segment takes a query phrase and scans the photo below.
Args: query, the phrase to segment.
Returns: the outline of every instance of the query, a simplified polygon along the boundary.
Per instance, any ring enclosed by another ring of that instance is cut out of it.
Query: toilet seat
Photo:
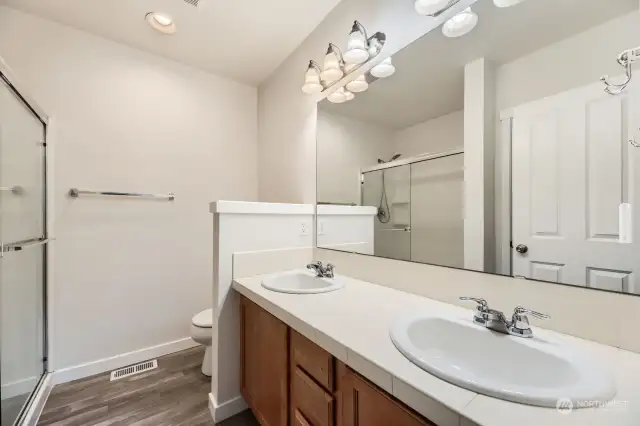
[[[200,312],[193,316],[192,320],[192,324],[196,327],[203,328],[212,328],[213,322],[213,309],[207,309]]]

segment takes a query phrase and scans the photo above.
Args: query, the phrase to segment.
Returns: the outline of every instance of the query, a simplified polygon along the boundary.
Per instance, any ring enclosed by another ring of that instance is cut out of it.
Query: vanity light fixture
[[[301,90],[306,94],[311,95],[320,93],[325,89],[321,82],[320,77],[321,70],[318,64],[314,61],[310,61],[307,71],[305,75],[305,82]]]
[[[145,15],[145,19],[150,26],[154,29],[164,34],[174,34],[177,30],[176,26],[172,19],[167,15],[162,13],[154,12],[150,12]]]
[[[328,96],[327,98],[330,102],[340,104],[338,103],[343,103],[347,101],[347,95],[345,89],[342,87],[336,91]]]
[[[377,78],[385,78],[389,77],[395,73],[396,69],[392,62],[392,58],[390,57],[383,61],[379,64],[373,67],[370,71],[371,75]]]
[[[346,85],[346,89],[354,93],[360,93],[365,91],[368,89],[369,85],[366,78],[366,75],[363,74],[350,82]]]
[[[346,101],[350,101],[354,99],[355,99],[355,94],[352,92],[346,89],[344,91],[345,95],[345,99]]]
[[[342,53],[338,47],[332,43],[330,43],[325,57],[323,70],[320,75],[321,79],[328,84],[334,83],[340,80],[344,75],[344,62]]]
[[[503,8],[513,6],[523,2],[524,0],[494,0],[494,4],[498,7]]]
[[[448,20],[443,24],[442,31],[446,37],[454,38],[463,36],[467,34],[475,28],[478,22],[478,15],[473,12],[470,7],[469,7]]]
[[[368,60],[370,55],[368,38],[366,30],[363,25],[356,20],[353,25],[349,38],[347,46],[347,50],[344,55],[344,60],[346,64],[362,64]]]
[[[414,6],[416,11],[421,15],[435,17],[441,14],[448,9],[460,1],[458,0],[416,0]]]

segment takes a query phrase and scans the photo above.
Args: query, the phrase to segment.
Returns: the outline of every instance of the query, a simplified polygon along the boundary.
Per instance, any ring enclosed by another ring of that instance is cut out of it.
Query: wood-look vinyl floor
[[[210,390],[210,378],[203,375],[200,371],[204,348],[196,348],[170,355],[158,359],[158,369],[111,382],[109,373],[102,374],[55,386],[45,406],[38,425],[75,426],[214,426],[208,408],[208,394]],[[247,411],[218,424],[218,426],[259,426],[254,417]]]

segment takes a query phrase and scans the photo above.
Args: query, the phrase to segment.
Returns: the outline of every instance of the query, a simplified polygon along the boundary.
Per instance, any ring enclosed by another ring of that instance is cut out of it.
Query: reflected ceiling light
[[[362,75],[347,84],[346,87],[350,92],[356,93],[360,93],[365,91],[368,89],[369,85],[366,79],[366,75]]]
[[[344,60],[346,64],[361,64],[367,61],[370,55],[368,50],[369,46],[366,30],[358,21],[354,21],[352,29],[348,39],[347,50],[344,55]]]
[[[335,103],[343,103],[347,101],[347,95],[345,89],[342,87],[336,91],[329,95],[327,98],[330,102]]]
[[[145,19],[150,26],[154,29],[164,34],[174,34],[177,29],[175,24],[171,18],[167,15],[162,13],[155,12],[151,12],[146,14]]]
[[[478,16],[469,8],[467,8],[444,23],[442,29],[443,34],[447,37],[454,38],[464,36],[474,29],[478,22]]]
[[[324,60],[323,70],[320,75],[321,79],[328,84],[332,84],[340,80],[344,75],[343,67],[344,65],[342,54],[339,48],[332,43],[330,43]]]
[[[451,0],[416,0],[414,5],[416,10],[420,15],[431,16],[437,16],[453,4]]]
[[[354,99],[355,99],[355,94],[352,92],[348,90],[345,90],[344,93],[345,93],[345,97],[346,101],[350,101]]]
[[[370,71],[371,75],[378,78],[385,78],[390,76],[395,73],[395,67],[392,63],[392,58],[390,57],[383,61],[379,64],[373,67]]]
[[[307,94],[310,95],[321,93],[324,89],[324,87],[321,83],[320,76],[321,71],[320,68],[316,62],[310,61],[307,71],[305,75],[305,82],[302,87],[302,91]]]
[[[513,6],[523,2],[524,0],[494,0],[494,4],[498,7],[502,7],[501,8]]]

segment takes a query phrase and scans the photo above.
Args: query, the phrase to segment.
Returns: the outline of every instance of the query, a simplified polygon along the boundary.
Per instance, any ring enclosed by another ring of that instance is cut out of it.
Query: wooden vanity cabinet
[[[262,426],[288,426],[288,393],[289,387],[288,372],[289,368],[288,359],[289,328],[285,324],[243,296],[240,302],[241,334],[241,390],[243,397]]]
[[[246,298],[241,296],[240,306],[241,318],[241,389],[244,397],[261,426],[437,426],[420,416],[337,360],[332,355],[273,316]]]

